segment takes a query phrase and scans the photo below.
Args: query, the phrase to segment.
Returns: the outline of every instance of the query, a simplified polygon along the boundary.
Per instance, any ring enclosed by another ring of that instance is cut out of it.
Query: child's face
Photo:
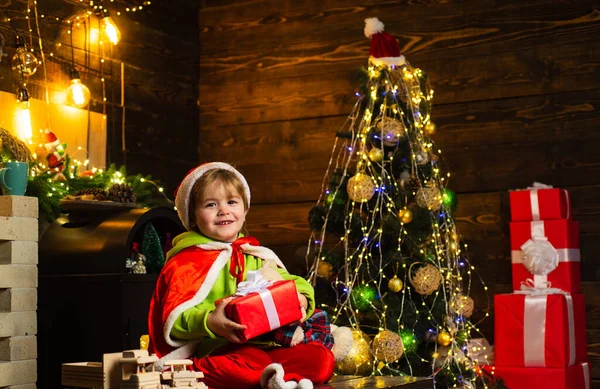
[[[202,198],[196,199],[198,201],[195,212],[195,218],[196,224],[200,232],[208,237],[219,241],[228,242],[232,242],[236,240],[240,231],[244,224],[247,211],[244,206],[242,197],[234,190],[230,190],[218,181],[216,181],[207,186]]]

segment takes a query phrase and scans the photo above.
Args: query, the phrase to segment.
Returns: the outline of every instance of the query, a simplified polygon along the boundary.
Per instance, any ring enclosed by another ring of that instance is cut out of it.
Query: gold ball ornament
[[[411,284],[416,291],[418,293],[425,296],[437,291],[443,280],[442,276],[439,270],[434,266],[430,264],[426,264],[426,265],[418,269],[414,275],[410,279]]]
[[[403,209],[398,212],[398,215],[400,219],[403,224],[407,224],[411,222],[413,219],[413,214],[411,210],[409,209]]]
[[[451,302],[451,308],[466,318],[470,318],[473,313],[474,309],[474,301],[471,297],[460,294],[453,295]]]
[[[403,354],[404,350],[402,339],[397,333],[387,330],[383,330],[374,337],[372,344],[372,349],[373,353],[377,359],[389,363],[397,361]]]
[[[374,162],[378,162],[382,161],[384,154],[382,150],[380,148],[374,147],[369,152],[368,156],[370,161]]]
[[[432,134],[436,132],[437,127],[435,123],[430,121],[425,125],[425,131],[430,134]]]
[[[378,134],[382,139],[383,144],[386,146],[396,146],[400,140],[406,136],[405,128],[402,122],[394,118],[387,117],[383,117],[376,125],[376,130]]]
[[[416,198],[418,206],[429,209],[433,211],[439,210],[442,204],[442,198],[440,190],[436,187],[422,187],[417,191]]]
[[[353,201],[358,202],[364,202],[368,201],[373,197],[374,193],[375,185],[372,178],[368,175],[363,173],[358,173],[352,177],[348,180],[347,187],[347,191],[349,196]]]
[[[395,275],[394,276],[394,277],[389,280],[388,283],[388,289],[395,293],[397,293],[401,291],[404,285],[403,284],[402,280]]]
[[[445,347],[450,345],[452,341],[452,337],[451,336],[447,331],[443,330],[438,334],[437,339],[437,343],[441,346]]]
[[[352,375],[358,375],[365,376],[371,374],[373,363],[373,358],[370,347],[370,338],[363,332],[359,330],[352,330],[353,340],[353,344],[350,350],[344,359],[336,363],[336,369],[339,374]]]
[[[329,263],[324,261],[320,261],[318,267],[317,271],[317,275],[323,278],[327,279],[331,279],[331,278],[333,274],[333,266]]]

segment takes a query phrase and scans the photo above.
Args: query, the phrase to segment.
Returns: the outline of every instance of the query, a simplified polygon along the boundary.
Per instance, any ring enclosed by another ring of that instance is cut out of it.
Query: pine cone
[[[74,196],[79,196],[92,195],[94,200],[100,200],[100,201],[109,199],[108,198],[108,196],[105,190],[101,188],[89,188],[81,190],[74,194]]]
[[[136,196],[132,187],[126,184],[115,184],[108,190],[108,198],[113,201],[117,202],[126,203],[136,203]]]

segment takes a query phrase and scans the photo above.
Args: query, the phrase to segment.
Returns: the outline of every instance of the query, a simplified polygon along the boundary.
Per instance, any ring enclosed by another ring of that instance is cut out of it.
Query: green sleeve
[[[205,300],[205,301],[193,307],[188,309],[180,314],[175,321],[171,331],[171,336],[174,338],[184,340],[190,340],[209,337],[214,338],[218,337],[213,332],[209,330],[206,321],[208,316],[215,308],[213,303]]]
[[[315,305],[314,290],[311,284],[305,279],[299,276],[289,274],[285,269],[279,268],[276,270],[282,275],[285,280],[291,280],[295,281],[296,287],[299,293],[303,294],[307,298],[308,304],[307,313],[307,317],[310,317],[313,313],[315,309]]]

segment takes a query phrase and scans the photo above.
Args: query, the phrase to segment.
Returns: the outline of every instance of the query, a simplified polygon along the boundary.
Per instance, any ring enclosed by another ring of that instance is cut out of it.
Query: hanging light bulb
[[[121,37],[121,33],[117,26],[110,16],[107,8],[101,7],[101,10],[99,11],[99,15],[101,19],[100,24],[101,29],[105,37],[114,45],[115,45],[120,41]]]
[[[16,52],[12,58],[12,66],[13,72],[15,79],[22,81],[22,77],[28,77],[35,74],[39,63],[36,57],[26,47],[24,39],[19,35],[17,35],[15,44]]]
[[[87,106],[89,102],[91,96],[89,88],[81,82],[80,76],[78,71],[73,67],[70,74],[71,80],[71,84],[67,90],[67,103],[72,106],[79,108],[83,108]]]
[[[30,108],[29,98],[30,99],[29,93],[26,87],[20,87],[17,92],[17,99],[18,105],[17,107],[15,120],[16,126],[16,131],[18,138],[24,141],[30,141],[32,137],[32,130]]]

